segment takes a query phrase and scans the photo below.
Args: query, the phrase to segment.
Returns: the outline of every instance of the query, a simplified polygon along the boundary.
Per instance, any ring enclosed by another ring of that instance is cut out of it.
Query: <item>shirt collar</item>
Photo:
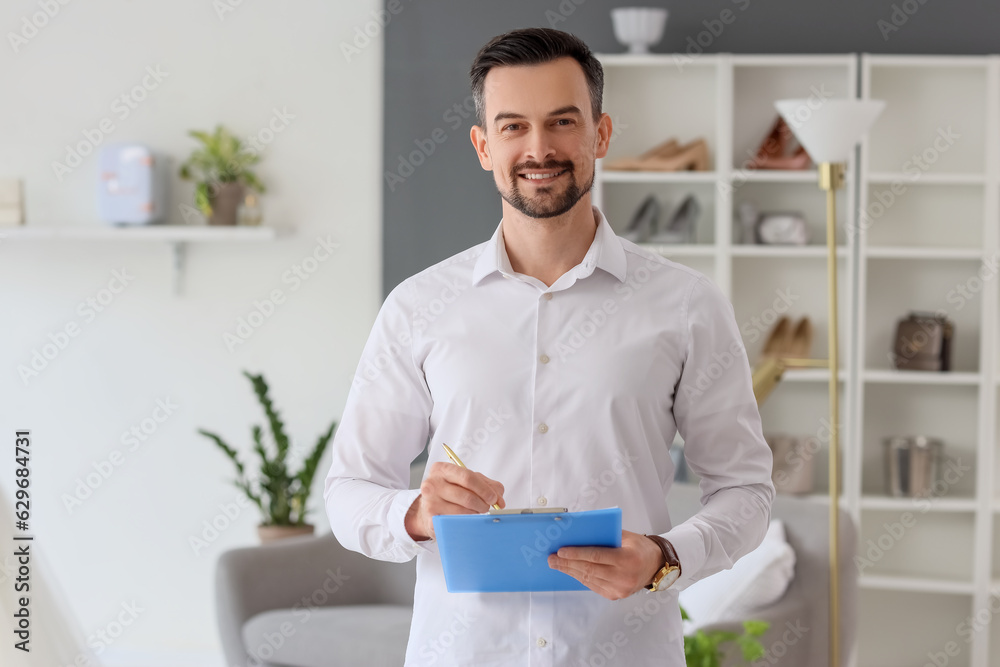
[[[578,277],[582,278],[591,274],[595,267],[600,268],[614,276],[622,283],[626,278],[627,261],[624,250],[619,239],[601,211],[595,206],[591,208],[599,219],[596,233],[592,243],[581,263],[575,268],[578,272]],[[477,261],[473,272],[472,281],[475,286],[488,275],[498,272],[504,275],[514,275],[503,241],[501,221]]]

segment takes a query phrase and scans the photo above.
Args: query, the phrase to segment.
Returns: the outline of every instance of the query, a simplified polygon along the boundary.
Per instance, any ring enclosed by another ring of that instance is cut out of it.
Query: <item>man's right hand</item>
[[[420,488],[421,492],[408,510],[404,520],[406,530],[413,539],[419,541],[434,538],[432,516],[450,514],[473,514],[487,512],[493,504],[506,505],[503,498],[504,488],[502,484],[479,473],[448,462],[437,462],[432,464]]]

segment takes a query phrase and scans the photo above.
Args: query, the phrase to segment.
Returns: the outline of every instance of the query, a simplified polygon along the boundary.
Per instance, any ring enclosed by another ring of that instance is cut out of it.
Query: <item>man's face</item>
[[[549,218],[567,213],[590,191],[594,178],[595,159],[605,155],[611,131],[610,118],[604,113],[596,123],[593,118],[586,78],[580,65],[573,58],[563,58],[542,65],[497,67],[490,70],[484,82],[485,127],[472,127],[471,136],[484,169],[491,170],[501,197],[522,214],[534,218]]]

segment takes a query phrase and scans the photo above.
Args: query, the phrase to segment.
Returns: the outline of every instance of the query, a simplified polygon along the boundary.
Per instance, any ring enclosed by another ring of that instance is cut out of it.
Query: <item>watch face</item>
[[[680,576],[680,569],[676,567],[673,567],[669,569],[665,566],[657,576],[655,583],[655,590],[658,591],[664,590],[668,588],[676,582]],[[667,570],[667,572],[663,574],[663,570]]]

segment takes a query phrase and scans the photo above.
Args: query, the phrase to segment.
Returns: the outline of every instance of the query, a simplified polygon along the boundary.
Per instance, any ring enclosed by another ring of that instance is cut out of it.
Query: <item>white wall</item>
[[[0,486],[10,499],[13,482],[13,431],[21,427],[33,430],[32,531],[85,635],[107,626],[127,602],[145,609],[103,657],[110,663],[153,664],[152,656],[208,655],[218,650],[213,594],[214,564],[224,549],[256,544],[257,511],[246,510],[198,556],[188,544],[239,493],[230,484],[233,467],[196,429],[217,430],[248,455],[250,423],[265,423],[242,369],[264,372],[294,440],[307,448],[332,419],[339,419],[356,364],[380,303],[381,34],[348,62],[340,47],[371,21],[379,0],[280,3],[244,0],[221,18],[210,0],[156,2],[17,0],[2,4],[0,59],[0,177],[24,178],[28,225],[101,225],[95,209],[96,152],[60,182],[50,165],[108,116],[116,127],[103,141],[140,141],[183,160],[196,145],[186,131],[211,128],[220,121],[242,137],[266,127],[276,107],[295,116],[264,150],[258,173],[271,190],[262,200],[267,223],[293,226],[294,235],[274,242],[201,244],[190,247],[184,294],[172,295],[169,248],[161,243],[0,240]],[[222,336],[275,288],[288,298],[246,343],[229,352]],[[295,291],[280,276],[312,251],[321,234],[341,244],[338,253]],[[81,331],[38,376],[24,383],[16,370],[71,320]],[[116,449],[125,460],[75,511],[68,512],[62,497]],[[120,434],[152,415],[158,400],[168,398],[179,407],[135,452],[121,443]],[[78,304],[105,288],[117,268],[135,277],[92,322],[77,311]],[[111,104],[142,81],[147,66],[160,68],[168,76],[123,120]],[[41,11],[40,1],[58,7],[58,13],[15,53],[7,33],[21,31],[24,18]],[[328,531],[321,493],[328,455],[316,476],[311,517],[322,533]],[[174,166],[172,223],[183,223],[177,204],[192,201],[193,184],[178,180]],[[10,552],[10,536],[0,536],[0,555]],[[3,623],[4,651],[10,643]]]

